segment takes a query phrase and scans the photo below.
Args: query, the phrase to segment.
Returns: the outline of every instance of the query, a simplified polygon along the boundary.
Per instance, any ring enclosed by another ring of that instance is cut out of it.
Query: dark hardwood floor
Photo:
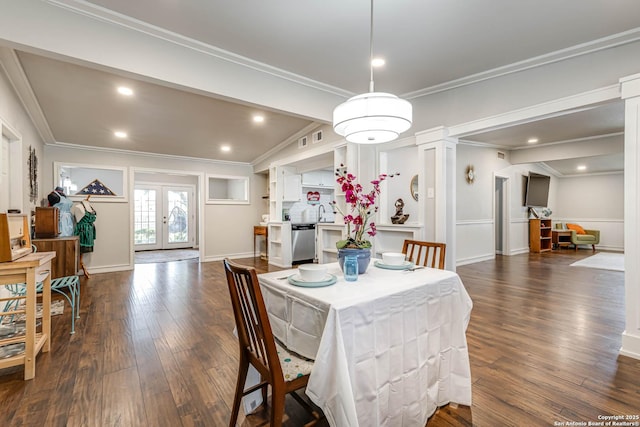
[[[228,424],[236,375],[237,343],[232,333],[234,324],[221,262],[182,261],[169,263],[137,265],[135,271],[92,275],[90,279],[82,278],[81,318],[76,325],[76,335],[69,335],[70,310],[53,318],[52,352],[38,356],[35,379],[24,382],[22,368],[0,370],[0,426],[223,426]],[[566,422],[597,422],[602,415],[640,415],[640,361],[618,355],[624,323],[624,273],[568,266],[573,262],[593,254],[590,250],[563,250],[542,254],[525,254],[459,267],[458,271],[475,305],[467,333],[473,382],[473,406],[443,407],[428,421],[428,426],[551,426]],[[312,419],[293,399],[287,398],[287,426],[299,426]],[[264,412],[241,419],[242,426],[264,425],[268,418]],[[251,258],[238,261],[267,271],[266,262]]]

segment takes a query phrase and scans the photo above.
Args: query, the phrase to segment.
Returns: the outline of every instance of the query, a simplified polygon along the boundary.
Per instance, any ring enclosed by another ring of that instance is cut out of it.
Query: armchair
[[[593,251],[595,251],[595,245],[599,244],[600,236],[600,230],[592,230],[582,229],[582,227],[571,224],[567,224],[567,228],[571,231],[571,242],[574,246],[576,251],[579,244],[584,244],[592,246]],[[585,233],[581,233],[582,230]]]

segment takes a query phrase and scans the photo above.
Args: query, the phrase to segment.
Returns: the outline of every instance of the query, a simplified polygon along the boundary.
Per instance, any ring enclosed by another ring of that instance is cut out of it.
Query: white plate
[[[331,274],[327,274],[323,280],[314,282],[310,282],[303,280],[299,274],[294,274],[288,277],[288,282],[294,286],[305,287],[319,287],[328,286],[336,283],[337,279],[335,275]]]
[[[396,270],[404,270],[409,269],[414,267],[416,265],[412,262],[408,261],[403,261],[403,263],[398,265],[393,265],[385,264],[381,261],[376,260],[375,262],[374,260],[374,266],[385,269]]]

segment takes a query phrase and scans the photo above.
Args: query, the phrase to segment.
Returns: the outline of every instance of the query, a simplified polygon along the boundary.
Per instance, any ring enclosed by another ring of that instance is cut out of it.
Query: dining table
[[[346,281],[337,262],[326,264],[328,277],[332,279],[317,285],[300,283],[297,268],[258,275],[274,336],[291,351],[315,361],[306,390],[310,399],[324,411],[330,426],[416,426],[423,427],[437,408],[452,403],[471,406],[471,380],[466,333],[473,304],[459,276],[453,271],[420,267],[411,269],[382,268],[381,260],[372,259],[366,272],[359,275],[357,281]]]

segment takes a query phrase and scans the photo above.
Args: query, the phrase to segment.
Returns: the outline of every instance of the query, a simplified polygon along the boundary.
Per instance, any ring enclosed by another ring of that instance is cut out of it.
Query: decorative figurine
[[[391,217],[391,220],[393,224],[402,224],[408,219],[409,215],[410,214],[403,214],[404,202],[401,197],[400,198],[396,200],[395,205],[396,211],[395,215]]]

